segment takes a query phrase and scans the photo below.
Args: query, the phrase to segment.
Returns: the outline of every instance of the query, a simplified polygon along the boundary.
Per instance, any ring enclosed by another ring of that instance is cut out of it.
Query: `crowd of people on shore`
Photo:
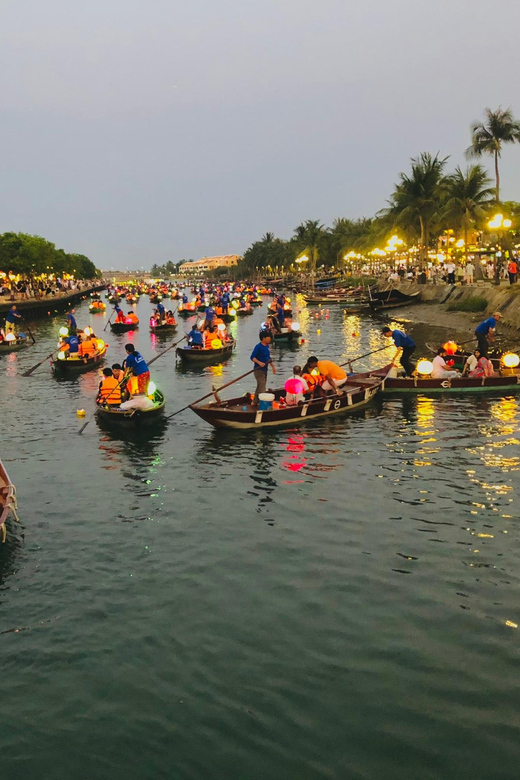
[[[477,265],[470,259],[466,262],[457,262],[449,260],[443,264],[427,266],[422,268],[418,266],[407,267],[403,265],[397,267],[386,272],[387,281],[393,282],[408,281],[423,284],[472,284],[476,281]],[[519,267],[515,258],[511,258],[504,264],[498,267],[499,279],[508,280],[510,284],[515,284],[518,280]],[[485,281],[496,281],[497,263],[489,259],[485,264],[480,265],[480,278]]]
[[[38,300],[47,297],[55,297],[60,295],[83,291],[91,288],[101,281],[95,279],[89,280],[64,280],[59,277],[55,279],[39,280],[24,279],[17,282],[12,282],[7,279],[0,280],[0,301],[30,300],[33,299]]]

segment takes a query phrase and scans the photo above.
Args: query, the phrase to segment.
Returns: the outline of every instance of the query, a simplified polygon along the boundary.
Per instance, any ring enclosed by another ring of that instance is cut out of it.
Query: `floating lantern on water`
[[[520,357],[515,353],[506,353],[501,359],[504,366],[508,368],[515,368],[519,365],[520,361]]]
[[[425,359],[421,359],[417,365],[417,372],[423,376],[430,375],[433,370],[433,363],[429,360]]]
[[[78,409],[77,412],[77,416],[81,418],[84,417],[85,417],[86,411],[85,413],[85,409]]]

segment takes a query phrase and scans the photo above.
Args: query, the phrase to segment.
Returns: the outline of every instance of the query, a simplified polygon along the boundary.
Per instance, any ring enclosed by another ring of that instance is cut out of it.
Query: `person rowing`
[[[250,358],[254,365],[254,376],[256,380],[256,388],[253,400],[253,405],[258,405],[259,401],[259,395],[265,392],[267,385],[267,378],[268,368],[270,364],[274,375],[276,372],[276,368],[272,360],[269,347],[271,340],[271,333],[268,331],[262,331],[260,334],[260,341],[254,348],[251,354]]]
[[[79,351],[79,338],[75,331],[68,336],[64,338],[60,343],[58,347],[59,350],[70,355],[77,355]]]
[[[188,345],[193,349],[201,349],[203,346],[203,336],[202,332],[198,330],[196,322],[188,334]]]
[[[497,311],[489,318],[480,323],[475,330],[475,334],[480,352],[482,357],[487,357],[489,349],[489,341],[493,342],[496,337],[496,324],[502,317],[501,313]]]
[[[116,313],[116,323],[125,323],[125,317],[124,313],[118,304],[117,302],[114,306],[114,310]]]
[[[6,326],[8,329],[10,325],[14,331],[14,326],[16,323],[17,319],[22,319],[22,316],[17,312],[17,308],[14,303],[6,316]]]
[[[344,369],[332,361],[328,360],[320,360],[315,356],[310,356],[306,365],[311,374],[314,369],[318,369],[319,373],[324,379],[321,384],[321,391],[332,391],[336,394],[341,394],[340,389],[347,381],[348,377]]]
[[[69,330],[69,334],[77,331],[77,325],[76,320],[74,316],[75,312],[75,309],[72,309],[71,311],[67,313],[66,318],[67,325]]]
[[[400,362],[407,376],[412,377],[416,367],[409,361],[416,348],[416,345],[412,338],[402,331],[397,329],[393,330],[388,326],[386,326],[382,329],[382,333],[385,337],[393,339],[395,346],[401,349]]]
[[[158,316],[158,320],[162,325],[165,319],[165,308],[161,301],[159,301],[156,306],[156,312]]]
[[[141,394],[146,394],[150,377],[150,371],[142,355],[137,351],[132,343],[125,344],[125,349],[127,356],[123,362],[123,367],[127,375],[132,377],[132,381],[127,384],[132,387],[130,391],[132,395]]]

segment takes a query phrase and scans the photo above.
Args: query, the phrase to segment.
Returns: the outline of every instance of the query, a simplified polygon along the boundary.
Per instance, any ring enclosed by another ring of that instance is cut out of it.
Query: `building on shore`
[[[236,266],[241,258],[239,255],[226,255],[222,256],[204,257],[199,260],[186,262],[182,264],[179,268],[180,273],[187,275],[210,271],[222,267],[229,267]]]

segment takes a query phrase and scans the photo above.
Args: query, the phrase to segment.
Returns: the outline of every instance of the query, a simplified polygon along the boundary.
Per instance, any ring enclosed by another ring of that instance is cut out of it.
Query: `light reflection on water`
[[[311,422],[304,427],[248,432],[215,432],[188,411],[150,433],[114,433],[93,420],[80,438],[75,409],[85,407],[89,416],[98,378],[96,371],[66,382],[53,381],[46,366],[30,381],[19,374],[51,350],[55,336],[52,322],[38,326],[38,346],[0,364],[6,408],[2,430],[3,456],[18,485],[22,526],[13,528],[0,554],[1,647],[8,662],[0,686],[10,732],[2,762],[7,777],[16,775],[23,755],[25,777],[115,776],[144,777],[236,778],[465,777],[516,777],[519,755],[516,721],[518,656],[515,629],[519,622],[518,528],[519,406],[517,397],[386,397],[351,416]],[[343,314],[341,307],[320,313],[314,306],[297,313],[307,343],[297,351],[274,347],[282,381],[310,353],[344,360],[380,347],[382,319]],[[189,371],[175,363],[174,351],[154,364],[154,379],[166,393],[169,413],[249,369],[249,356],[262,314],[233,325],[239,348],[229,363]],[[138,346],[148,357],[166,346],[149,340],[146,300],[136,307],[144,326],[134,334]],[[359,362],[361,370],[387,362],[387,350]],[[121,357],[124,340],[111,336],[110,363]],[[71,712],[81,712],[81,728],[70,730]],[[92,744],[105,759],[100,770],[92,757]],[[246,378],[239,391],[253,388]]]

